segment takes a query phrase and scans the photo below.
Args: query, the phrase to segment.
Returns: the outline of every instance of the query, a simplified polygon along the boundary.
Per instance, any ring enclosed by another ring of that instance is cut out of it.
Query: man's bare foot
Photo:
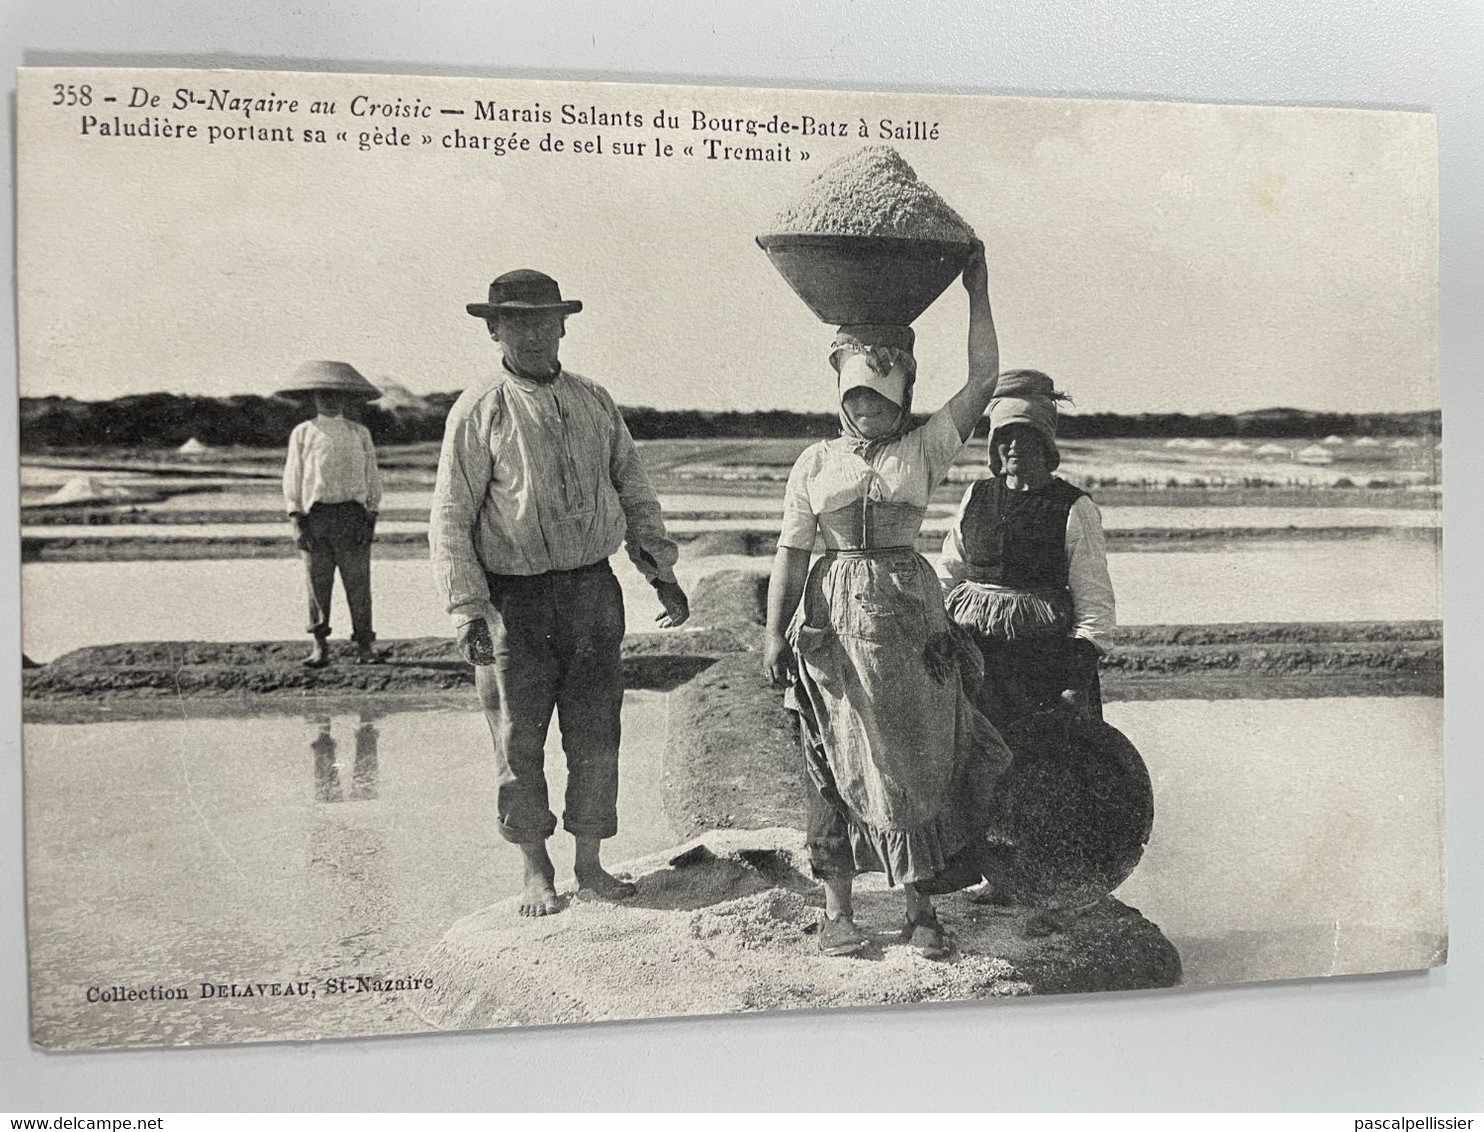
[[[600,866],[594,868],[590,866],[575,872],[579,891],[592,893],[603,899],[612,900],[621,900],[633,897],[637,892],[637,886],[631,882],[614,877]]]
[[[575,835],[574,873],[580,890],[608,900],[620,900],[630,898],[636,894],[638,888],[633,884],[614,877],[603,868],[600,862],[601,838],[585,835]]]
[[[560,905],[554,886],[555,871],[543,843],[530,846],[521,846],[525,860],[524,871],[524,886],[520,898],[518,909],[520,916],[536,917],[554,914],[560,910]]]
[[[330,660],[328,647],[324,638],[316,637],[310,653],[303,659],[302,664],[309,668],[322,668],[328,665]]]

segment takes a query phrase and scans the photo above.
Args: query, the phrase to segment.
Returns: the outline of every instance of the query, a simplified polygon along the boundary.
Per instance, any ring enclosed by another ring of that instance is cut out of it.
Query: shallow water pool
[[[489,738],[472,710],[361,712],[27,726],[25,733],[28,900],[37,1040],[47,1045],[84,1046],[121,1042],[200,1042],[385,1033],[420,1028],[405,1000],[376,993],[328,996],[322,988],[329,977],[409,974],[426,947],[459,918],[519,890],[518,855],[492,827],[493,772]],[[1142,751],[1156,790],[1156,826],[1143,860],[1117,894],[1160,927],[1181,952],[1187,984],[1420,966],[1435,962],[1446,939],[1442,834],[1441,699],[1413,698],[1113,703],[1107,715]],[[611,863],[663,849],[675,841],[660,809],[666,697],[632,692],[626,699],[620,835],[604,846]],[[200,999],[199,984],[303,980],[321,989],[314,998]],[[88,987],[189,987],[185,1002],[89,1004]],[[553,796],[560,797],[562,775],[554,732],[547,756]],[[570,870],[570,840],[561,834],[551,842],[561,876]]]
[[[468,709],[179,719],[25,726],[27,872],[35,1038],[44,1045],[82,1046],[125,1042],[197,1042],[384,1033],[420,1028],[405,1005],[377,993],[327,996],[322,983],[333,975],[404,976],[452,921],[519,890],[519,851],[499,838],[494,825],[495,780],[491,740],[471,691]],[[662,694],[629,692],[625,699],[618,836],[604,844],[610,863],[650,853],[675,841],[662,812],[660,782],[667,698]],[[200,999],[200,984],[302,980],[321,988],[315,998]],[[88,1003],[88,987],[188,987],[187,1002]],[[555,725],[548,741],[547,772],[557,815],[566,778]],[[570,878],[572,839],[560,833],[550,843],[559,878]]]
[[[1142,862],[1116,895],[1159,925],[1180,950],[1187,984],[1429,966],[1446,945],[1443,837],[1442,699],[1407,698],[1124,702],[1108,705],[1105,716],[1137,745],[1152,775],[1156,801],[1155,829]]]
[[[1441,617],[1440,554],[1432,542],[1382,537],[1340,541],[1273,543],[1232,550],[1110,554],[1121,624],[1428,619]],[[22,566],[23,647],[30,658],[44,662],[83,645],[144,640],[257,640],[293,638],[305,625],[302,567],[297,559],[267,559],[27,563]],[[384,638],[452,635],[452,629],[437,597],[431,565],[420,559],[378,559],[372,567],[376,630]],[[652,589],[620,552],[612,561],[624,589],[630,631],[652,628],[659,607]],[[677,575],[692,592],[700,576],[721,569],[768,570],[767,557],[681,558]],[[337,585],[332,623],[342,637],[349,634],[349,618]]]

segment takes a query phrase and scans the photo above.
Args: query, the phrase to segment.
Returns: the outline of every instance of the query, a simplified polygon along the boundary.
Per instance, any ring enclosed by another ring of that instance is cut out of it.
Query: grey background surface
[[[416,5],[196,2],[9,0],[0,12],[0,59],[9,96],[2,132],[13,212],[13,66],[34,65],[234,66],[1072,95],[1429,109],[1440,114],[1442,282],[1440,371],[1449,439],[1446,467],[1447,770],[1452,961],[1434,973],[1125,995],[783,1016],[701,1019],[352,1042],[110,1054],[44,1055],[27,1040],[18,691],[19,627],[13,300],[0,319],[7,392],[0,400],[0,641],[0,882],[0,1109],[45,1112],[318,1109],[648,1108],[1291,1109],[1431,1112],[1484,1109],[1484,960],[1480,960],[1481,760],[1479,584],[1481,470],[1472,434],[1481,417],[1481,345],[1484,341],[1484,10],[1476,3],[1186,3],[1180,0],[1074,5],[1045,0],[989,5],[833,0],[812,5],[576,2],[520,5],[424,0]],[[4,226],[4,258],[14,286],[13,226]]]

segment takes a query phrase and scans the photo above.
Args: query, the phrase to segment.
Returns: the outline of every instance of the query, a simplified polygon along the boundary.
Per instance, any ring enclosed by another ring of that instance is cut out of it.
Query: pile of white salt
[[[801,195],[778,213],[772,229],[776,232],[907,238],[969,242],[975,237],[972,228],[929,186],[921,180],[902,156],[889,146],[869,146],[833,162],[812,180]]]

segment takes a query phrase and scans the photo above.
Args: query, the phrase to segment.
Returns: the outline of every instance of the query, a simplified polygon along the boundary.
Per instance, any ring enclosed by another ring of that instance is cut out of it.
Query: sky
[[[1227,412],[1278,406],[1327,411],[1405,411],[1436,408],[1436,129],[1430,114],[1320,109],[361,76],[140,72],[111,80],[124,96],[135,83],[169,95],[179,86],[336,99],[348,143],[310,144],[81,137],[77,110],[53,106],[45,72],[26,72],[19,87],[19,274],[22,394],[102,398],[153,391],[217,395],[272,392],[307,357],[337,358],[420,393],[457,390],[498,366],[498,350],[463,304],[483,299],[492,276],[520,266],[547,271],[586,309],[568,321],[563,363],[607,386],[621,404],[663,408],[832,410],[835,392],[825,354],[833,333],[794,296],[753,240],[829,160],[881,139],[853,136],[860,121],[876,134],[883,119],[937,124],[938,139],[891,142],[984,239],[1003,366],[1045,369],[1085,412]],[[674,158],[614,154],[615,140],[654,140],[653,127],[519,126],[536,141],[549,129],[567,150],[499,155],[442,146],[453,130],[496,137],[502,130],[467,114],[393,125],[410,133],[413,145],[359,150],[356,135],[379,124],[346,113],[353,95],[467,109],[486,98],[502,105],[675,115]],[[792,139],[793,162],[726,162],[678,154],[710,137],[761,147],[772,141],[691,129],[696,110],[704,116],[848,122],[852,136]],[[963,382],[967,302],[957,282],[918,320],[919,408],[939,405]],[[242,126],[241,116],[184,110],[171,120]],[[603,134],[605,155],[574,155],[569,145]],[[305,126],[307,117],[263,114],[252,124]]]

